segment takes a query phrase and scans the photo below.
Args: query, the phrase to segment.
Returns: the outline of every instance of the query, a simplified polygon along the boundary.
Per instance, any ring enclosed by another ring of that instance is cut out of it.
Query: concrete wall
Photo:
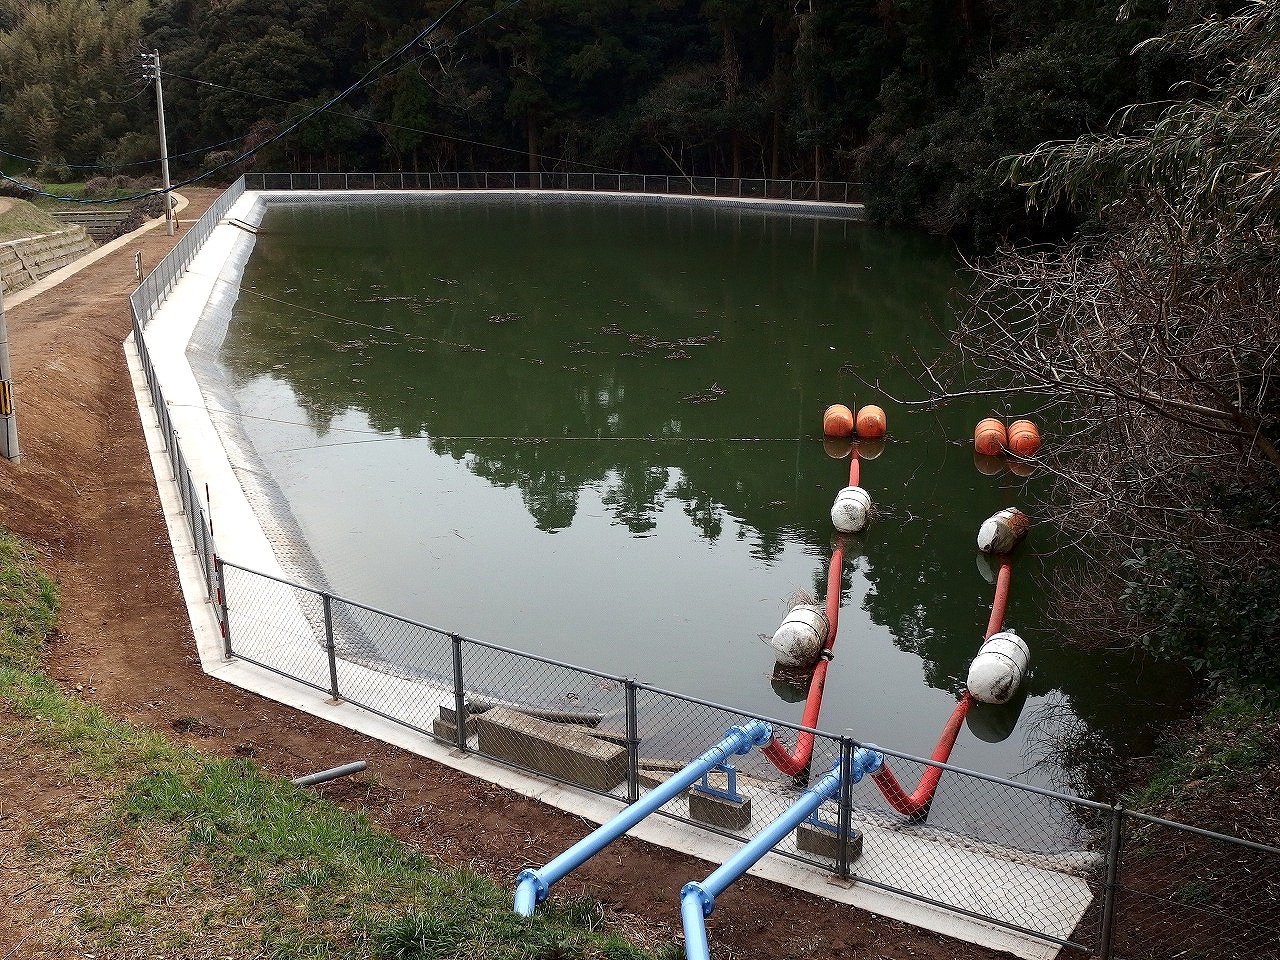
[[[82,226],[74,225],[63,230],[25,239],[0,243],[0,276],[3,280],[5,292],[16,292],[79,258],[94,249],[95,245]]]
[[[48,211],[51,216],[69,226],[79,224],[95,242],[102,243],[113,239],[121,226],[129,217],[133,208],[133,204],[112,204],[105,208],[89,206],[74,210],[58,210]]]

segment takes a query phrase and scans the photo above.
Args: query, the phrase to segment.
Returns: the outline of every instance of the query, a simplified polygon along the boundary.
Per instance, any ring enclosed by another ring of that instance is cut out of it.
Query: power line
[[[524,150],[367,117],[352,112],[330,109],[333,115],[384,128],[407,131],[455,143],[521,156],[526,155]],[[470,26],[460,31],[441,43],[429,45],[427,50],[409,59],[371,81],[369,85],[387,79],[403,69],[453,46],[459,39],[518,4],[521,0],[511,0]],[[299,102],[163,70],[162,75],[183,81],[295,107],[303,106]],[[616,174],[627,171],[600,164],[554,156],[544,155],[545,160]],[[57,163],[73,169],[122,169],[154,165],[158,159],[110,165]],[[210,151],[242,140],[242,134],[223,141],[171,155],[171,159],[179,159]],[[292,125],[291,130],[310,117],[303,111],[285,119],[283,123]],[[43,164],[50,161],[27,157],[0,149],[0,154],[31,163]],[[217,171],[218,167],[201,176]],[[274,141],[268,141],[257,148]]]
[[[348,111],[330,110],[329,114],[381,127],[419,133],[435,138],[522,156],[527,154],[523,150],[446,134],[402,124],[366,117]],[[292,101],[209,81],[163,71],[164,75],[186,81],[293,106],[299,106],[298,101]],[[602,165],[543,154],[544,159],[610,173],[625,173],[625,171]],[[392,75],[388,73],[378,81]]]

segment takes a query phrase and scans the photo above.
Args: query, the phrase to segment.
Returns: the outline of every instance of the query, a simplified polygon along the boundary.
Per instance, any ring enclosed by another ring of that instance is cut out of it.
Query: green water
[[[250,437],[286,497],[334,591],[447,629],[797,722],[802,706],[779,696],[769,678],[774,656],[759,636],[773,634],[797,588],[824,595],[831,501],[847,480],[848,461],[829,458],[820,439],[821,412],[829,402],[878,402],[888,410],[891,438],[880,458],[862,464],[862,481],[883,514],[849,549],[838,640],[819,726],[927,755],[954,703],[985,626],[992,589],[980,570],[973,538],[981,521],[1005,504],[1021,502],[1023,480],[975,471],[968,438],[988,406],[978,401],[917,413],[887,398],[920,395],[918,364],[944,352],[948,289],[958,282],[956,260],[943,245],[854,223],[698,207],[475,197],[429,203],[321,203],[272,207],[256,242],[222,354]],[[952,762],[1061,787],[1065,778],[1046,742],[1068,731],[1075,742],[1097,741],[1127,754],[1145,749],[1143,723],[1163,708],[1165,677],[1121,658],[1067,648],[1046,625],[1040,587],[1057,569],[1035,533],[1017,560],[1007,622],[1031,640],[1034,670],[1023,711],[977,711],[973,723],[1017,724],[1000,743],[962,734]]]

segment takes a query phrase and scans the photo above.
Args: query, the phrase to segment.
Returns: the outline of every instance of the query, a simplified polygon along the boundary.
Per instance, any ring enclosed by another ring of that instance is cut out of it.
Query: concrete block
[[[802,851],[835,860],[839,860],[839,846],[837,834],[833,831],[816,827],[808,823],[801,823],[796,832],[797,847]],[[851,865],[862,855],[863,837],[861,830],[851,827],[847,846],[848,852],[848,861]]]
[[[435,736],[452,744],[457,744],[456,710],[442,705],[439,709],[439,718],[432,720],[432,731]],[[476,734],[475,719],[474,715],[468,714],[465,721],[465,734],[468,738]]]
[[[456,728],[456,712],[454,708],[443,705],[439,706],[439,720],[449,725]],[[466,731],[468,736],[475,734],[475,714],[468,712],[466,719]]]
[[[552,723],[505,708],[495,708],[474,718],[481,752],[545,773],[556,778],[597,790],[608,791],[624,781],[627,771],[627,749],[594,737],[581,726]]]
[[[737,801],[704,792],[700,786],[696,785],[689,790],[688,797],[690,818],[725,829],[738,830],[745,828],[749,824],[751,817],[751,797],[746,797]]]

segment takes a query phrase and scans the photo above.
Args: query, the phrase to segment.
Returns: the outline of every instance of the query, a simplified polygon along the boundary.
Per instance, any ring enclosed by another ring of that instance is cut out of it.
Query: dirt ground
[[[401,839],[450,864],[470,866],[508,884],[524,866],[539,865],[589,831],[586,822],[408,753],[211,680],[200,671],[121,345],[131,328],[127,298],[133,287],[133,257],[138,250],[149,270],[177,240],[156,229],[7,313],[22,464],[0,464],[0,523],[39,546],[45,569],[59,581],[64,612],[46,661],[49,675],[117,718],[154,728],[213,753],[251,755],[266,769],[286,778],[362,757],[377,779],[346,779],[324,789],[329,797],[347,806],[359,806]],[[878,960],[1000,956],[750,877],[720,896],[708,927],[714,954],[722,958],[793,958],[810,954]],[[583,868],[557,889],[601,900],[608,915],[679,939],[677,886],[709,872],[709,864],[628,838]],[[13,774],[24,760],[0,737],[0,809],[36,811],[57,801],[58,786],[35,769]],[[18,947],[16,929],[26,935],[40,919],[39,906],[13,894],[39,879],[8,873],[0,881],[0,959]],[[195,189],[181,219],[193,222],[217,196],[217,191]],[[59,956],[41,949],[37,937],[23,945],[21,956]]]

